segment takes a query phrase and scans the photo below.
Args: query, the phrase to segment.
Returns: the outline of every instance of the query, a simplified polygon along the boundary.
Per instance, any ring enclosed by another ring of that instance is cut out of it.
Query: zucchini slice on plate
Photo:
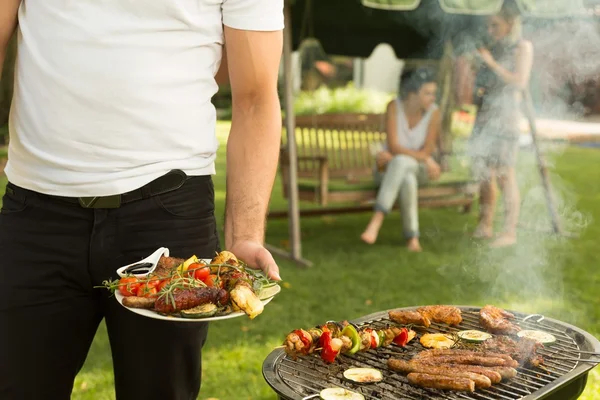
[[[465,330],[457,333],[457,336],[462,339],[469,342],[482,342],[488,339],[492,338],[492,335],[486,332],[481,331],[477,330]]]
[[[556,341],[556,337],[549,333],[537,330],[522,330],[517,333],[517,337],[523,338],[527,338],[532,339],[545,345],[550,345]]]
[[[335,388],[327,388],[322,390],[319,394],[322,400],[365,400],[364,396],[358,393],[351,391],[347,389],[337,387]]]
[[[205,318],[214,316],[219,308],[214,304],[210,303],[206,303],[192,308],[180,311],[181,317],[186,318]]]
[[[359,383],[370,383],[379,382],[383,380],[383,375],[379,370],[372,368],[351,368],[344,371],[343,376],[348,380]]]

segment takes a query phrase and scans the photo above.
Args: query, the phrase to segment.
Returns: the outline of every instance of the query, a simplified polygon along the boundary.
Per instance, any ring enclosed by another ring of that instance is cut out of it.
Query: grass
[[[475,215],[462,215],[452,209],[421,210],[422,243],[426,251],[421,254],[407,253],[402,246],[398,214],[393,215],[386,221],[377,245],[370,247],[359,242],[358,238],[370,215],[328,216],[302,219],[303,255],[315,263],[312,269],[301,269],[286,261],[280,260],[284,289],[254,321],[243,318],[221,321],[212,324],[203,355],[203,385],[199,399],[276,399],[275,395],[264,381],[261,372],[262,362],[272,349],[280,343],[288,332],[299,327],[308,327],[330,320],[352,319],[377,311],[410,305],[447,303],[481,306],[488,303],[521,311],[539,313],[578,325],[600,338],[600,312],[598,290],[600,282],[598,246],[600,210],[600,153],[597,149],[551,148],[552,180],[558,190],[561,215],[568,229],[581,235],[576,239],[560,239],[525,230],[521,231],[519,245],[512,249],[492,251],[470,240],[468,234],[475,224]],[[76,379],[72,398],[79,400],[114,399],[111,359],[105,329],[101,326],[84,367]],[[524,223],[546,225],[547,217],[543,194],[531,154],[523,152],[519,176],[522,188],[523,210],[521,219]],[[219,135],[222,145],[219,151],[216,182],[217,212],[222,215],[224,208],[225,144],[228,124],[219,124]],[[267,237],[269,243],[286,247],[288,229],[286,221],[269,221]],[[586,390],[580,399],[589,400],[600,398],[600,371],[596,369],[591,372]],[[272,209],[286,208],[278,181],[273,194]]]

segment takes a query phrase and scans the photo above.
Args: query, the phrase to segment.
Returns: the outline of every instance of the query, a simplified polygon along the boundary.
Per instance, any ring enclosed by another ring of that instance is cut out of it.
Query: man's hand
[[[262,270],[266,276],[273,280],[281,280],[279,273],[279,268],[270,252],[266,249],[265,249],[261,243],[247,240],[241,240],[233,243],[229,251],[236,255],[237,258],[247,263],[250,267]]]
[[[441,174],[441,169],[439,165],[437,164],[433,158],[429,157],[425,162],[425,164],[427,168],[428,175],[431,180],[438,180]]]

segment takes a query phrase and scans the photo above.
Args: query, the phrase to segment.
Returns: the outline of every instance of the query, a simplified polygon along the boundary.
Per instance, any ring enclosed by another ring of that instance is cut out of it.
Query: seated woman
[[[400,96],[389,103],[387,109],[387,149],[378,153],[376,158],[378,170],[383,171],[372,218],[360,238],[366,243],[373,244],[376,240],[386,214],[390,212],[396,199],[399,199],[404,233],[409,251],[421,251],[419,240],[418,199],[418,184],[430,179],[439,179],[440,167],[431,156],[435,148],[441,125],[441,115],[435,103],[437,88],[434,74],[428,69],[422,68],[403,73],[400,79]]]

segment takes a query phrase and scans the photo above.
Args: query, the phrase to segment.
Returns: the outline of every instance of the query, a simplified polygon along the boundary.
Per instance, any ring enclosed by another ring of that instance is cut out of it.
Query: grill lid
[[[405,375],[387,369],[387,360],[391,357],[409,359],[423,348],[415,339],[404,348],[394,345],[357,353],[353,355],[340,355],[334,364],[328,366],[316,355],[301,357],[295,360],[285,354],[284,349],[277,349],[270,353],[263,364],[263,375],[268,384],[283,398],[298,400],[317,394],[323,389],[329,387],[344,387],[362,394],[367,399],[412,399],[419,400],[432,399],[528,400],[545,398],[553,393],[586,376],[588,372],[595,365],[584,361],[561,360],[550,358],[555,355],[583,360],[589,359],[590,355],[583,354],[578,351],[600,352],[600,342],[586,331],[566,323],[548,318],[532,318],[524,314],[511,311],[516,317],[515,322],[524,329],[536,329],[548,332],[556,337],[556,343],[537,352],[544,357],[544,368],[529,368],[519,367],[517,377],[494,385],[488,389],[478,389],[473,393],[447,391],[421,388],[409,384]],[[436,333],[452,333],[469,329],[483,330],[479,322],[479,307],[459,306],[463,319],[460,325],[455,327],[434,323],[428,328],[419,328],[419,332]],[[384,378],[382,382],[367,384],[356,384],[343,379],[343,372],[350,367],[365,367],[376,368],[383,372]],[[351,322],[359,326],[368,326],[377,330],[393,323],[388,317],[389,310],[365,316]],[[408,307],[401,310],[415,310],[419,307]]]

